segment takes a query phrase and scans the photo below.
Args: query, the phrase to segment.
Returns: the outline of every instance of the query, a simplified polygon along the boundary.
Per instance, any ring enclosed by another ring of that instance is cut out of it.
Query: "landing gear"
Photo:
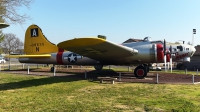
[[[54,67],[51,67],[50,71],[53,72],[54,72],[55,65],[52,66]]]
[[[141,64],[145,67],[146,67],[147,71],[147,74],[149,72],[150,68],[149,67],[150,65],[145,64]]]
[[[104,65],[99,64],[95,64],[97,65],[94,65],[95,70],[99,71],[102,70],[103,66]]]
[[[50,71],[53,72],[54,72],[54,67],[51,67]]]
[[[134,73],[135,77],[140,78],[144,78],[147,74],[149,72],[149,68],[146,64],[142,64],[142,65],[137,66],[134,71]]]

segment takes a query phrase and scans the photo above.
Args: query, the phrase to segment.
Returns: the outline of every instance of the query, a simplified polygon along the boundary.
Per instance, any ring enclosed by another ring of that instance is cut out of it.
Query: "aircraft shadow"
[[[8,90],[17,89],[29,87],[36,86],[44,85],[49,84],[64,82],[69,82],[81,80],[80,78],[72,78],[74,77],[67,78],[67,76],[56,76],[54,77],[49,77],[37,79],[26,80],[17,82],[12,82],[0,84],[0,91],[4,90]]]
[[[87,77],[85,77],[85,72],[76,73],[72,72],[62,72],[66,75],[54,76],[52,76],[52,75],[48,77],[36,79],[27,80],[16,82],[12,82],[0,84],[0,91],[4,90],[8,90],[24,88],[28,87],[44,85],[49,84],[64,82],[71,82],[81,80],[95,81],[98,80],[97,77],[102,76],[108,76],[113,77],[118,75],[118,73],[112,70],[105,70],[101,71],[88,71],[87,73]],[[18,75],[19,74],[31,75],[44,76],[49,76],[47,75],[41,75],[40,73],[41,71],[31,71],[34,69],[31,69],[30,72],[30,74],[27,74],[27,70],[3,70],[5,72]],[[42,70],[42,74],[46,74],[49,73],[54,74],[48,71],[43,71]],[[61,71],[59,71],[55,73],[61,73]],[[21,73],[21,71],[25,72],[23,73]],[[71,75],[68,75],[66,74],[70,74]]]

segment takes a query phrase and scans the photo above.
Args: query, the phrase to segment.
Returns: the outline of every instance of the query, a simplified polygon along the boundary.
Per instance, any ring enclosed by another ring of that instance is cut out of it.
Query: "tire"
[[[143,66],[144,65],[140,65],[136,67],[134,71],[134,73],[135,77],[140,78],[144,78],[147,74],[147,67]]]

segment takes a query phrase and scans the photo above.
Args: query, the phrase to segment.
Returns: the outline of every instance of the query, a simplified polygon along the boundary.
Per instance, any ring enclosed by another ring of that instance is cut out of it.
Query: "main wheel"
[[[136,67],[134,71],[134,73],[135,77],[140,78],[144,78],[147,74],[147,67],[143,66],[144,65],[140,65]]]

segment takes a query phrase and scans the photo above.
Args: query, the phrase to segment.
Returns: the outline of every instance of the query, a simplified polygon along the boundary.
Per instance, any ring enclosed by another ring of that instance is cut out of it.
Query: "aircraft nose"
[[[193,46],[191,46],[191,58],[193,56],[196,51],[195,47]]]

